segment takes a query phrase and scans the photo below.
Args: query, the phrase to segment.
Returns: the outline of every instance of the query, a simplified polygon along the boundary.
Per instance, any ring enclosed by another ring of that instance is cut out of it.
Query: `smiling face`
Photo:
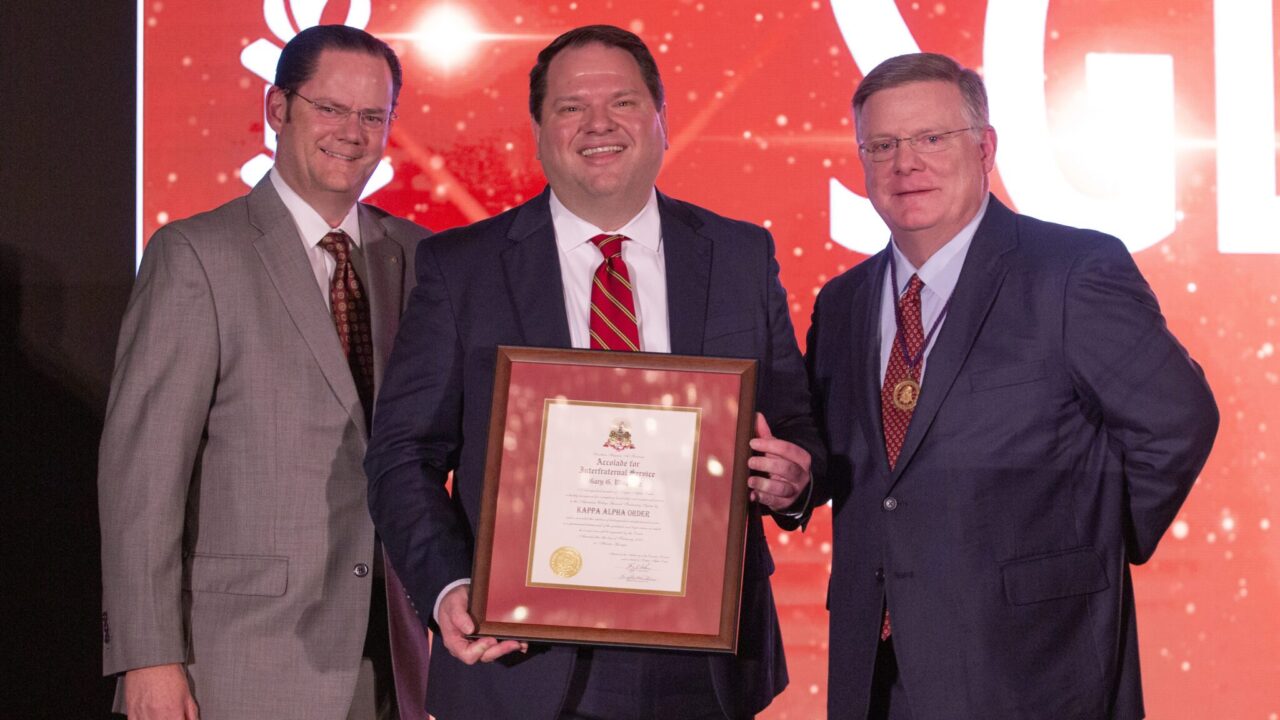
[[[311,103],[273,86],[267,100],[267,121],[278,136],[275,166],[282,179],[335,227],[353,206],[382,156],[387,143],[389,125],[379,130],[366,130],[355,112],[338,122],[325,122]],[[324,50],[318,57],[312,77],[297,89],[297,93],[317,103],[341,109],[389,114],[393,105],[391,72],[385,59],[367,53],[339,50]]]
[[[988,173],[993,169],[996,143],[994,129],[961,133],[945,151],[923,154],[917,152],[904,140],[889,161],[874,162],[861,152],[868,196],[873,206],[891,230],[897,245],[917,266],[952,239],[976,214],[988,192]],[[860,144],[876,138],[905,138],[928,132],[946,132],[976,124],[966,113],[961,93],[956,84],[939,81],[912,82],[878,91],[868,97],[857,116],[857,134]]]
[[[667,143],[665,108],[656,107],[634,58],[627,51],[599,44],[565,48],[551,60],[547,71],[546,95],[533,129],[537,146],[537,154],[554,193],[571,212],[605,230],[614,230],[639,213],[648,199],[660,170]]]

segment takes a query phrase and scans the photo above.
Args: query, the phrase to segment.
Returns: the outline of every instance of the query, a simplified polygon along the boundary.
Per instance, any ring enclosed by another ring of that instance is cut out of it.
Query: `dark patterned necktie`
[[[632,285],[627,268],[621,256],[623,242],[627,240],[625,236],[613,234],[600,234],[589,240],[603,252],[604,260],[593,275],[589,328],[591,349],[630,351],[640,351],[640,341]]]
[[[343,231],[332,231],[321,240],[321,246],[335,258],[336,265],[330,284],[330,308],[340,342],[347,359],[365,415],[366,427],[370,427],[373,403],[374,377],[374,363],[369,301],[351,262],[350,238]]]
[[[336,265],[330,285],[330,308],[341,345],[346,356],[364,411],[366,427],[370,429],[374,395],[374,365],[370,308],[368,295],[364,290],[351,262],[350,239],[343,231],[332,231],[321,240],[321,246],[335,258]],[[397,701],[402,718],[425,718],[426,672],[430,650],[427,635],[413,610],[403,586],[389,562],[384,562],[390,647]]]
[[[906,291],[899,301],[897,309],[897,331],[881,391],[881,404],[885,446],[890,469],[896,465],[919,394],[920,370],[922,366],[921,354],[925,343],[921,315],[921,291],[925,285],[914,273],[909,280]],[[887,640],[891,634],[890,616],[887,607],[882,620],[881,640]]]
[[[921,291],[925,284],[913,273],[906,289],[898,304],[899,327],[894,342],[882,387],[881,398],[884,440],[890,468],[895,466],[902,447],[919,392],[920,353],[924,344],[924,336],[921,317]]]

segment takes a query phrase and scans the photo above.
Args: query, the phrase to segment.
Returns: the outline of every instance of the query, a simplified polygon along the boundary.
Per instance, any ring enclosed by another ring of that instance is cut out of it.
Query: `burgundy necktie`
[[[633,292],[628,270],[621,256],[623,242],[627,240],[625,236],[614,234],[602,234],[591,238],[590,242],[597,246],[605,257],[593,276],[589,328],[591,349],[640,351],[640,341]]]
[[[321,246],[335,258],[336,266],[330,282],[330,308],[341,345],[346,355],[355,385],[364,410],[367,428],[371,418],[373,402],[374,368],[372,337],[368,299],[355,272],[350,256],[350,240],[343,231],[332,231],[321,240]]]
[[[890,468],[895,467],[919,393],[920,370],[921,366],[920,355],[924,342],[924,336],[921,317],[921,291],[925,285],[914,273],[909,280],[907,288],[898,303],[899,324],[882,387],[881,400],[885,446]]]
[[[330,284],[330,307],[339,339],[348,362],[365,415],[366,427],[370,429],[374,396],[374,364],[369,301],[351,262],[350,239],[343,231],[332,231],[321,240],[321,246],[335,258],[336,265]],[[398,706],[402,718],[426,718],[425,700],[429,643],[425,630],[418,619],[398,578],[383,551],[391,659]]]
[[[907,288],[897,305],[897,331],[881,391],[881,404],[885,446],[890,469],[894,468],[902,448],[910,421],[919,396],[920,384],[921,355],[925,341],[921,316],[921,291],[925,285],[914,273],[909,280]],[[890,616],[887,607],[882,620],[881,640],[887,640],[891,634]]]

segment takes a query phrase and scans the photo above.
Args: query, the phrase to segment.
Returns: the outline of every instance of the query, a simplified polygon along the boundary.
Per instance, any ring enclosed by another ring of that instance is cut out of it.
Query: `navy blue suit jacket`
[[[895,650],[914,719],[999,718],[1141,718],[1143,714],[1130,564],[1146,562],[1188,493],[1209,453],[1218,423],[1217,409],[1201,371],[1167,329],[1155,298],[1123,244],[1109,235],[1050,224],[1013,213],[993,197],[973,240],[943,325],[928,359],[922,389],[897,465],[889,470],[882,434],[878,327],[888,251],[879,253],[827,284],[816,303],[807,351],[817,417],[829,449],[828,472],[818,482],[815,501],[834,498],[834,556],[828,599],[830,614],[829,717],[865,718],[883,603],[891,609]]]
[[[570,338],[549,201],[548,192],[495,218],[436,235],[418,248],[418,285],[411,296],[383,382],[366,464],[371,510],[378,533],[425,623],[439,593],[448,583],[471,575],[474,535],[478,525],[497,345],[570,347]],[[672,353],[753,358],[759,361],[757,403],[777,436],[798,443],[820,458],[821,446],[811,417],[806,372],[795,339],[769,233],[757,226],[727,219],[659,194]],[[428,709],[440,718],[553,719],[560,711],[576,657],[572,646],[556,646],[512,664],[494,663],[467,667],[449,655],[437,637],[429,671]],[[707,655],[719,702],[733,718],[760,710],[787,685],[786,667],[768,577],[774,569],[757,510],[749,523],[738,653]],[[455,471],[452,494],[445,491],[446,475]]]

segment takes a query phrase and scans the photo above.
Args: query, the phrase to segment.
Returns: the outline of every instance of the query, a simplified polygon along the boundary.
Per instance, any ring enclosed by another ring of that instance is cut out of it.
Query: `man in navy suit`
[[[811,456],[820,453],[803,367],[768,231],[658,194],[653,186],[668,142],[662,85],[654,59],[637,36],[615,27],[591,26],[566,32],[540,53],[530,76],[530,109],[537,148],[550,188],[532,201],[486,221],[435,236],[419,248],[418,277],[385,377],[366,465],[374,523],[422,618],[436,629],[426,709],[442,720],[485,718],[494,720],[747,718],[764,708],[788,681],[769,579],[773,568],[760,516],[776,511],[782,523],[794,525],[809,490]],[[750,460],[753,507],[749,521],[737,655],[568,646],[532,647],[493,638],[466,639],[475,626],[466,612],[475,533],[478,523],[497,345],[597,348],[598,332],[591,320],[593,273],[612,262],[593,241],[619,235],[633,319],[631,344],[649,352],[754,358],[759,361],[756,455]],[[451,494],[444,489],[448,472],[454,472]]]
[[[1010,212],[987,189],[997,147],[981,78],[943,55],[917,54],[889,59],[866,76],[855,93],[853,107],[868,196],[892,234],[888,248],[827,284],[817,300],[806,353],[816,411],[829,452],[828,472],[816,475],[813,502],[834,499],[834,550],[830,588],[829,717],[932,720],[1031,718],[1142,718],[1143,712],[1130,564],[1146,562],[1177,512],[1209,454],[1219,419],[1202,372],[1168,330],[1156,300],[1121,241],[1101,233],[1055,225]]]

